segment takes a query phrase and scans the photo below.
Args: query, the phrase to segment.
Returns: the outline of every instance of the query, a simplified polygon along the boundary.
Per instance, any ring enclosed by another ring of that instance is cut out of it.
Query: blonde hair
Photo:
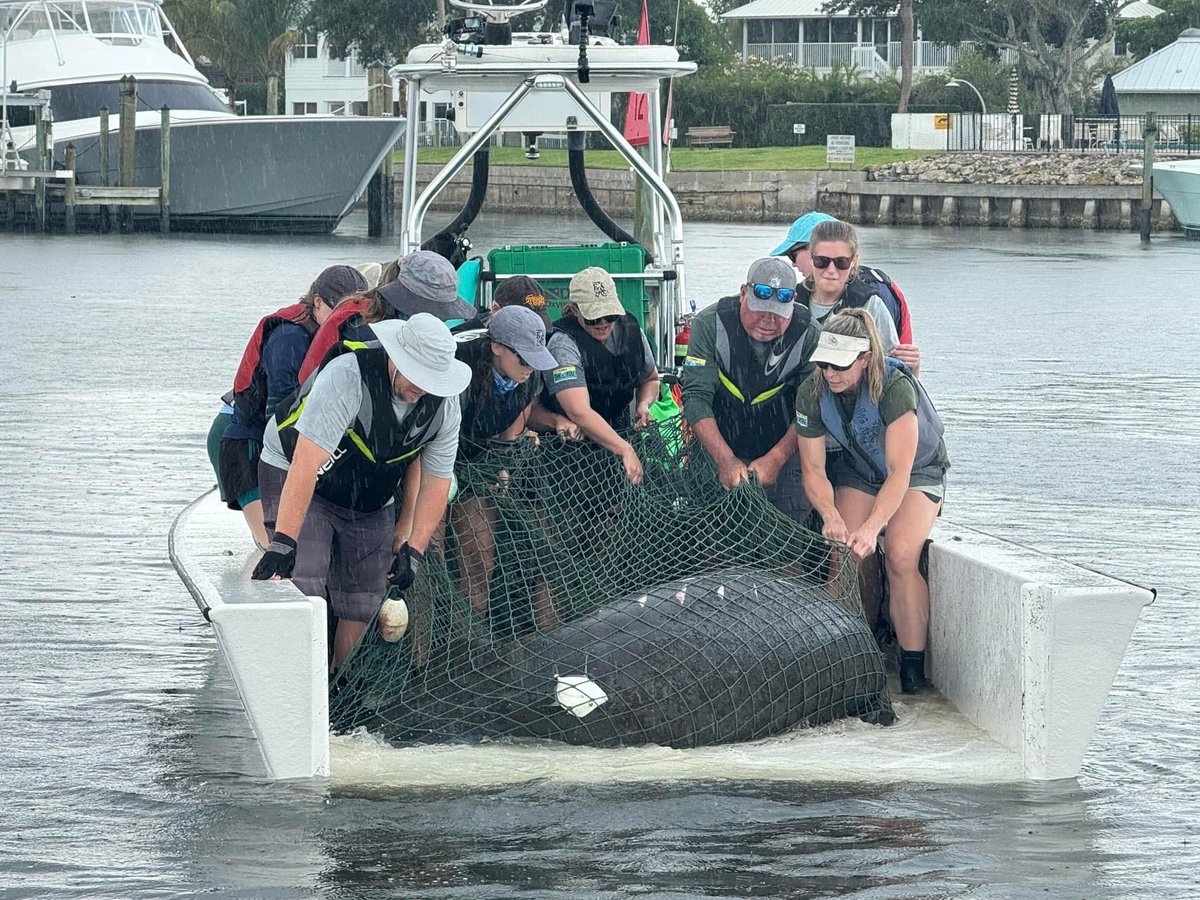
[[[848,281],[852,280],[858,275],[860,268],[860,245],[857,233],[853,226],[840,220],[827,220],[819,223],[814,227],[810,237],[808,249],[811,255],[823,255],[816,253],[815,248],[817,244],[831,242],[845,242],[849,247],[853,261],[849,274]]]
[[[397,312],[382,296],[377,288],[358,295],[354,295],[356,299],[367,299],[368,307],[362,315],[364,324],[371,324],[397,318]]]
[[[868,392],[873,402],[878,403],[882,396],[886,364],[881,340],[872,316],[864,308],[852,308],[839,313],[823,324],[822,331],[826,333],[868,339],[870,356],[864,376],[867,380]],[[824,378],[818,378],[816,384],[818,392],[824,387]]]

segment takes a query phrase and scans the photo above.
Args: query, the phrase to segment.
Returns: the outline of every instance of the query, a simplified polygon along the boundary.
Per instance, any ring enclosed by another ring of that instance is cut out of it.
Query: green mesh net
[[[331,723],[338,732],[364,727],[396,743],[530,736],[605,747],[651,743],[683,747],[749,740],[850,715],[885,724],[892,720],[882,657],[862,614],[853,567],[830,565],[835,547],[774,509],[756,482],[726,492],[718,481],[714,464],[676,415],[670,416],[628,436],[645,468],[641,485],[630,484],[617,456],[589,442],[523,440],[458,467],[459,496],[450,508],[443,549],[429,551],[419,579],[403,599],[390,596],[331,685]]]

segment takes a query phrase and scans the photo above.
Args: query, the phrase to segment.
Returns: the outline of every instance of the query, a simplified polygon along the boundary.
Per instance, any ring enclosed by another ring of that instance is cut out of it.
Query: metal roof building
[[[1114,75],[1113,82],[1116,89],[1122,115],[1141,115],[1148,111],[1176,115],[1193,114],[1200,115],[1200,29],[1191,28],[1184,31],[1177,41]]]

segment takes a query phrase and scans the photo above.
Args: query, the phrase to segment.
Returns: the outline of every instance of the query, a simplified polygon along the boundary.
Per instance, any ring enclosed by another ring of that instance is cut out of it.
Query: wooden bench
[[[689,147],[705,146],[709,147],[718,146],[732,147],[734,133],[729,126],[694,126],[688,128],[685,135]]]

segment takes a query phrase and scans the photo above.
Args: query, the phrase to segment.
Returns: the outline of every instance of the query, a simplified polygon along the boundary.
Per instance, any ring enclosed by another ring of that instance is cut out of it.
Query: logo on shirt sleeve
[[[797,411],[795,415],[795,422],[798,427],[807,428],[809,423],[808,417],[803,413]]]
[[[577,372],[577,366],[564,366],[553,370],[552,380],[554,384],[558,384],[574,380],[578,377]]]
[[[688,355],[685,359],[684,366],[706,366],[708,363],[707,359]]]

